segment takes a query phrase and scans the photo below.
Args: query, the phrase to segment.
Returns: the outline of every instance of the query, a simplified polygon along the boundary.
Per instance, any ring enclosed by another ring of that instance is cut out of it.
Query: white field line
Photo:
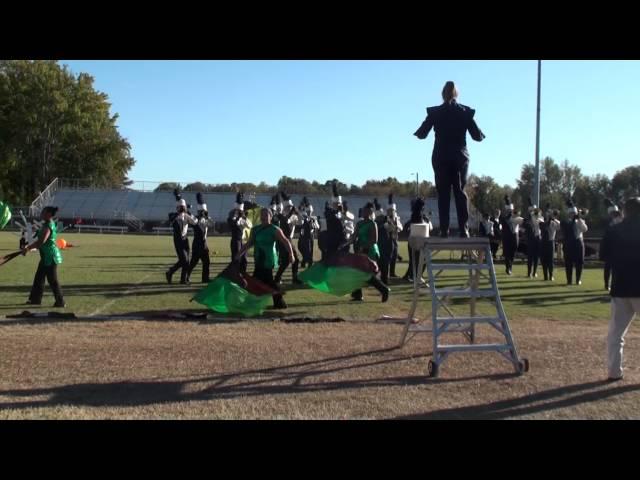
[[[101,313],[108,308],[115,304],[119,300],[119,296],[107,302],[89,314],[89,317],[93,317]],[[133,287],[126,290],[122,293],[123,296],[132,293],[138,285],[139,285],[153,274],[148,274],[141,279],[131,286]]]

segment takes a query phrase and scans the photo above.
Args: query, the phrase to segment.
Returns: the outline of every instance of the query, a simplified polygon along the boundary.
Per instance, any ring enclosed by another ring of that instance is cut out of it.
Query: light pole
[[[536,122],[536,134],[535,157],[535,180],[533,196],[535,205],[540,206],[540,160],[539,155],[540,133],[540,109],[541,87],[541,60],[538,60],[537,79],[537,99]]]
[[[417,172],[413,173],[410,175],[415,175],[416,177],[416,197],[419,196],[419,173]]]

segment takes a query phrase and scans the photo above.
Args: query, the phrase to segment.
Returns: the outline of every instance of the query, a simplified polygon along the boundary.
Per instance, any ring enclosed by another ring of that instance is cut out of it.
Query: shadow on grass
[[[515,374],[493,374],[451,379],[431,379],[423,375],[326,381],[313,377],[391,364],[428,356],[424,355],[415,356],[403,355],[387,357],[395,349],[380,349],[330,358],[276,367],[203,377],[180,381],[150,381],[74,384],[48,388],[22,389],[0,391],[0,396],[20,398],[24,401],[0,402],[0,410],[69,406],[114,407],[135,407],[171,403],[254,397],[269,395],[286,395],[374,388],[438,385],[444,383],[471,381],[481,379],[497,381],[512,378]],[[511,399],[470,406],[438,410],[399,417],[395,419],[503,419],[573,407],[640,390],[640,385],[622,385],[606,388],[608,384],[604,380],[560,387]],[[49,395],[48,400],[29,400],[29,397]],[[355,364],[342,365],[337,362],[351,362]]]
[[[611,388],[587,391],[608,385],[607,381],[597,381],[580,384],[570,385],[512,399],[464,407],[437,410],[420,414],[398,417],[397,419],[496,419],[510,418],[537,413],[572,407],[583,404],[600,401],[617,395],[640,390],[640,385],[622,385]]]
[[[66,405],[78,406],[113,407],[139,406],[170,403],[271,395],[389,386],[419,385],[429,383],[427,376],[420,376],[324,382],[302,382],[310,377],[381,365],[414,359],[420,357],[416,355],[402,355],[389,358],[383,355],[398,350],[392,347],[274,367],[236,372],[180,381],[154,381],[75,384],[46,388],[24,389],[0,391],[0,396],[27,398],[24,402],[0,402],[0,410],[51,407]],[[29,401],[28,397],[50,395],[48,400]],[[356,364],[344,365],[334,364],[356,360]],[[196,391],[185,392],[185,388],[192,388],[202,387]],[[278,386],[274,382],[285,382]]]

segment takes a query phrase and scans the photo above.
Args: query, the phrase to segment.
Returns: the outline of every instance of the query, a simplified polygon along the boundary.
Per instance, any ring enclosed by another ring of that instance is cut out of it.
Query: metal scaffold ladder
[[[419,252],[419,258],[413,264],[414,295],[411,307],[404,326],[400,343],[401,347],[417,333],[432,333],[433,349],[432,358],[429,362],[429,373],[433,378],[438,376],[440,367],[451,353],[487,351],[498,352],[512,364],[516,373],[521,374],[529,370],[529,360],[520,357],[500,298],[489,241],[485,238],[410,238],[411,249]],[[440,276],[445,271],[469,272],[467,281],[463,288],[437,287],[436,282],[443,280]],[[476,328],[479,324],[489,325],[501,334],[501,343],[475,344]],[[421,293],[430,293],[431,301],[431,322],[416,323],[415,316]],[[454,314],[450,304],[452,298],[469,298],[469,316],[460,316]],[[485,316],[477,314],[477,301],[484,298],[489,299],[495,308],[495,315]],[[467,344],[448,344],[442,342],[444,333],[461,332],[467,340]],[[445,263],[434,261],[438,252],[449,252],[452,259],[455,252],[462,252],[462,261]],[[428,288],[422,287],[420,283],[421,273],[425,265],[428,273]],[[479,288],[480,283],[483,278],[488,281],[488,288]]]

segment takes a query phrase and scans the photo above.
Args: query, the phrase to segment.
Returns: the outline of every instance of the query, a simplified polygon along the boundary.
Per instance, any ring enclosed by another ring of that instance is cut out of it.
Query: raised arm
[[[479,128],[477,124],[474,119],[475,110],[471,109],[470,114],[469,120],[467,128],[471,136],[474,141],[481,142],[485,138],[486,138],[482,131]]]
[[[433,116],[429,115],[429,111],[427,108],[427,116],[426,118],[418,129],[413,135],[420,139],[426,139],[434,124],[433,121]]]
[[[24,247],[22,252],[24,256],[31,250],[39,249],[43,244],[47,242],[51,234],[51,230],[48,226],[44,226],[43,231],[42,238],[37,240],[31,244]]]

